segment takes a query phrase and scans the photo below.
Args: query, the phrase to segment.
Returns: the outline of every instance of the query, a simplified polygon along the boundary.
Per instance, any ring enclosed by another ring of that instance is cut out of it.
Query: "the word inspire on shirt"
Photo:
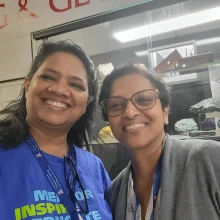
[[[33,192],[34,196],[34,200],[35,202],[36,203],[23,206],[20,208],[16,208],[15,211],[15,220],[30,219],[30,217],[34,220],[71,220],[71,218],[63,204],[60,203],[60,199],[59,198],[56,194],[55,192],[49,192],[45,190],[37,190]],[[79,207],[77,207],[78,214],[79,220],[100,220],[102,219],[100,214],[98,210],[95,210],[91,211],[86,215],[81,214],[80,211]],[[76,197],[78,201],[84,200],[83,194],[80,190],[75,192],[75,197]],[[83,191],[85,192],[87,200],[93,198],[92,191],[88,190]]]

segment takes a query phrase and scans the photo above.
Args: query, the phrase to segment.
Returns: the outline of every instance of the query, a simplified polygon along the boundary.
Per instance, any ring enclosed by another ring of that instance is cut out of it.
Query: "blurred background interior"
[[[143,3],[142,7],[135,6],[125,11],[120,15],[115,12],[117,18],[104,16],[104,22],[98,18],[96,22],[91,22],[91,25],[80,26],[80,22],[76,23],[68,24],[68,32],[64,25],[52,33],[48,32],[48,36],[34,37],[32,41],[33,49],[33,57],[36,53],[37,49],[44,40],[60,41],[59,40],[69,39],[78,44],[89,54],[98,72],[99,85],[101,85],[103,78],[115,67],[132,60],[138,61],[161,76],[172,87],[172,92],[171,113],[169,117],[169,124],[165,130],[174,138],[186,139],[187,138],[198,138],[213,139],[219,141],[220,115],[220,105],[219,101],[220,95],[220,0],[189,0],[163,7],[156,8],[151,10],[148,7],[148,2]],[[113,137],[107,123],[102,120],[100,106],[97,111],[97,118],[94,128],[94,138],[92,146],[92,152],[99,156],[103,161],[112,179],[128,164],[129,156],[124,149]]]

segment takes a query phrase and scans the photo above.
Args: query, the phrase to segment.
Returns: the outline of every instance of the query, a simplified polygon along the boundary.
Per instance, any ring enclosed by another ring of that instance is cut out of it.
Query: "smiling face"
[[[48,57],[42,64],[31,80],[26,79],[25,82],[26,99],[27,119],[30,123],[39,128],[46,125],[58,126],[62,126],[67,132],[72,126],[85,112],[87,106],[88,94],[88,86],[87,73],[83,63],[79,58],[70,54],[63,52],[56,52]]]
[[[156,104],[153,108],[145,110],[139,110],[133,105],[131,101],[128,101],[123,113],[115,117],[108,117],[109,124],[116,139],[128,148],[133,149],[141,148],[155,144],[159,140],[163,140],[165,134],[164,129],[164,124],[168,124],[168,119],[169,107],[162,108],[161,103],[159,97],[156,100]],[[128,75],[123,76],[116,79],[112,84],[110,92],[110,97],[122,97],[128,100],[134,94],[140,91],[145,90],[152,89],[156,89],[146,77],[140,74],[133,73]]]

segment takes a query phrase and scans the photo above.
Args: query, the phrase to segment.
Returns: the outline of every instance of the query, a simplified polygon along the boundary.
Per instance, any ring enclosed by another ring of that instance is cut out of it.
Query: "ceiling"
[[[150,48],[158,46],[163,46],[175,42],[175,43],[193,40],[198,40],[216,37],[220,35],[220,21],[205,24],[184,29],[150,37],[125,43],[121,43],[114,37],[114,33],[125,30],[142,26],[147,24],[151,24],[163,20],[165,20],[187,14],[220,6],[220,0],[191,0],[186,2],[185,2],[147,12],[138,14],[120,19],[107,22],[101,24],[78,30],[59,35],[49,38],[49,40],[58,41],[58,40],[71,39],[73,42],[78,44],[91,56],[99,55],[104,53],[108,53],[111,51],[115,51],[140,45],[146,45],[146,48]],[[220,49],[213,44],[208,46],[215,50],[216,50],[216,54],[220,53]],[[39,45],[40,41],[36,44]],[[203,45],[203,48],[207,46]],[[219,55],[219,61],[220,59],[220,54]],[[200,50],[203,52],[203,49]]]

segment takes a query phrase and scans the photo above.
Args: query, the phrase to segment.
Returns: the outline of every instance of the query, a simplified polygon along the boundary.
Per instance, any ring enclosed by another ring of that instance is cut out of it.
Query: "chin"
[[[139,142],[135,141],[131,141],[133,142],[125,142],[127,143],[123,142],[122,142],[125,146],[127,149],[131,149],[132,150],[137,149],[141,149],[145,147],[148,143],[148,141],[146,144],[146,141],[144,142],[137,141]]]
[[[43,117],[42,122],[43,122],[48,125],[53,126],[58,126],[62,125],[66,123],[66,119],[64,122],[64,120],[60,120],[54,119],[55,120],[51,119],[49,121],[47,117],[46,119],[44,118]]]

